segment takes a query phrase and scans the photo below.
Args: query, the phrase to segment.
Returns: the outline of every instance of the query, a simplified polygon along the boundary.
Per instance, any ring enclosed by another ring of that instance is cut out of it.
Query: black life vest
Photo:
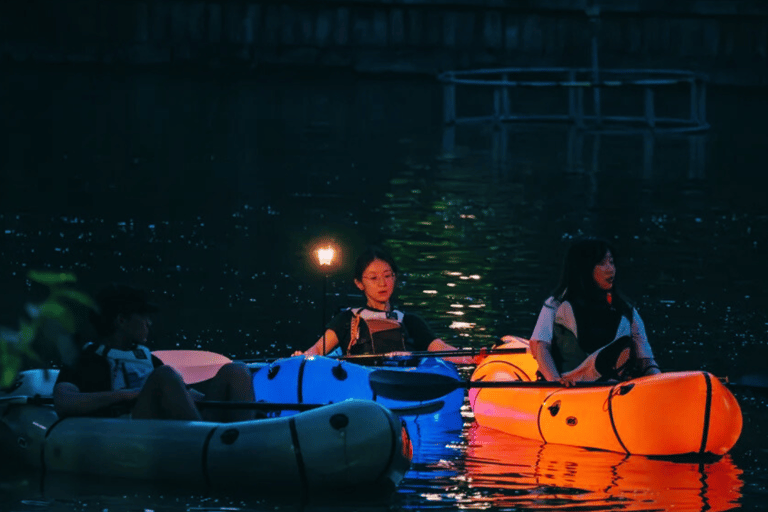
[[[383,354],[396,351],[406,351],[405,345],[407,334],[403,324],[404,313],[398,310],[386,311],[376,311],[365,308],[355,310],[351,308],[352,316],[350,327],[350,339],[347,349],[347,354],[353,355],[364,354]]]

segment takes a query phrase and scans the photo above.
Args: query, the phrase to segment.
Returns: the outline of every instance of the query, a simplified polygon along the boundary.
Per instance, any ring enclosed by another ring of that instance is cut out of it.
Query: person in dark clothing
[[[390,300],[395,290],[398,268],[392,257],[380,247],[370,247],[357,258],[355,266],[354,283],[365,295],[366,303],[362,307],[346,309],[334,317],[328,325],[326,331],[315,344],[305,351],[297,351],[292,355],[325,355],[339,346],[343,355],[376,354],[406,355],[409,351],[453,351],[457,349],[439,338],[425,321],[418,315],[411,313],[405,313],[392,307]],[[472,363],[471,357],[459,357],[445,358],[458,363]]]
[[[158,310],[144,290],[125,285],[113,284],[102,289],[96,296],[98,311],[90,316],[99,340],[85,344],[76,363],[60,369],[53,393],[55,411],[60,416],[127,416],[137,419],[167,419],[216,421],[227,422],[254,419],[253,411],[220,409],[199,411],[194,402],[201,400],[223,400],[254,401],[254,396],[249,369],[240,363],[225,364],[211,380],[205,383],[205,394],[188,388],[179,374],[171,367],[163,364],[146,346],[151,324],[151,315]]]

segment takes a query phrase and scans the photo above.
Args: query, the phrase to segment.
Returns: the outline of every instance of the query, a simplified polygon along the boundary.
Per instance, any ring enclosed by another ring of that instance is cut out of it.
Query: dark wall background
[[[506,66],[585,66],[590,64],[592,35],[597,34],[601,67],[688,69],[707,73],[714,84],[768,85],[768,3],[764,0],[677,0],[529,1],[477,0],[112,0],[6,0],[0,3],[0,61],[147,65],[162,64],[250,67],[281,65],[342,67],[369,72],[404,72],[432,74],[442,70]]]

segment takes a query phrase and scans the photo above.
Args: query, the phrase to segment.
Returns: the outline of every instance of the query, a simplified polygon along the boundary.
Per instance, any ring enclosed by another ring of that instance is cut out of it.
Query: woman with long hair
[[[570,385],[576,382],[615,379],[622,380],[639,376],[661,373],[649,344],[643,322],[635,307],[617,288],[613,247],[605,240],[589,238],[573,242],[565,257],[560,281],[550,297],[544,303],[531,338],[531,350],[539,365],[539,372],[544,379]]]

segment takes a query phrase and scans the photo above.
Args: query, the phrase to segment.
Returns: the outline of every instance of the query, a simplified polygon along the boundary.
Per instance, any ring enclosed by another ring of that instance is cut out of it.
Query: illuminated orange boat
[[[741,410],[734,396],[717,378],[706,372],[670,372],[617,383],[592,384],[584,387],[558,387],[535,382],[537,363],[528,351],[524,353],[491,355],[478,365],[471,377],[471,381],[519,381],[518,385],[512,384],[508,387],[469,387],[469,399],[477,423],[482,426],[526,438],[545,442],[650,456],[709,455],[721,456],[729,451],[739,438],[742,427]],[[527,340],[507,337],[502,349],[527,347]]]

